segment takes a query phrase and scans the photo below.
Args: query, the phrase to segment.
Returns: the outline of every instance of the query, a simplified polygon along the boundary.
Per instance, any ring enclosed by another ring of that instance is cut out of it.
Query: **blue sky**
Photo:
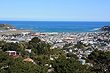
[[[14,20],[17,21],[15,20],[21,21],[19,20],[24,21],[110,21],[110,0],[0,0],[0,20],[12,20],[10,21]]]

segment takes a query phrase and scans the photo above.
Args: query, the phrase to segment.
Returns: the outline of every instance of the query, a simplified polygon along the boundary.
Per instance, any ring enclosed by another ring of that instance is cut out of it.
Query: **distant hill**
[[[13,25],[5,24],[1,23],[0,26],[0,30],[5,30],[16,29]]]
[[[110,31],[110,26],[105,26],[101,28],[96,31]]]

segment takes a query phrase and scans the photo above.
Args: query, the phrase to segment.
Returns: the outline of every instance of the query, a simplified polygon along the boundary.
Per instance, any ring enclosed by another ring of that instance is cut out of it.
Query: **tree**
[[[110,70],[109,71],[110,67],[110,52],[106,52],[99,50],[95,49],[97,50],[95,50],[88,56],[88,60],[89,59],[91,63],[93,63],[94,66],[93,67],[94,69],[93,70],[97,72],[109,72]]]
[[[80,41],[78,41],[76,45],[73,47],[77,48],[76,47],[79,49],[84,48],[85,44],[84,44]]]
[[[49,62],[50,57],[47,55],[37,55],[39,56],[35,56],[35,62],[42,67],[46,64],[50,63]]]
[[[31,62],[23,62],[23,57],[21,56],[17,58],[14,59],[10,57],[9,56],[8,54],[1,51],[0,52],[0,73],[47,73],[48,67],[42,66],[37,65],[39,64],[34,64]],[[44,63],[47,62],[43,60],[46,59],[47,55],[46,57],[42,57],[42,62],[40,63]]]
[[[39,55],[45,55],[49,53],[49,50],[51,45],[47,43],[47,44],[39,39],[37,38],[39,37],[35,37],[30,41],[29,42],[28,48],[31,48],[33,52]]]
[[[39,66],[37,65],[32,64],[34,63],[28,62],[18,62],[16,63],[9,68],[9,72],[12,73],[40,73],[41,71]]]
[[[78,59],[78,58],[75,54],[69,53],[67,53],[66,56],[68,57],[72,57],[76,59]]]
[[[77,60],[73,58],[67,59],[63,58],[60,58],[56,59],[52,61],[51,62],[52,66],[54,69],[53,73],[82,73],[89,72],[89,67],[85,65],[82,65],[79,61],[75,61]]]
[[[20,52],[21,50],[21,45],[20,47],[19,43],[7,43],[3,45],[2,48],[3,51],[16,51]]]
[[[0,47],[1,47],[7,42],[4,41],[0,41]]]
[[[3,52],[4,51],[0,51],[0,73],[5,72],[6,73],[6,69],[9,69],[7,68],[14,64],[15,60],[14,62],[13,58],[10,58],[8,54]]]
[[[31,42],[34,43],[38,43],[42,41],[37,37],[35,37],[30,41],[29,40],[29,44]]]

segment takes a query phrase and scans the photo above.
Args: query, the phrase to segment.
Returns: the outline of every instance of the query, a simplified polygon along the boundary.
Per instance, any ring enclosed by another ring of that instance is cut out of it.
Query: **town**
[[[72,49],[77,50],[79,50],[81,53],[82,48],[78,48],[76,47],[75,49],[74,47],[77,43],[77,42],[81,41],[80,42],[86,45],[90,45],[89,46],[83,47],[85,49],[90,48],[92,49],[87,51],[94,51],[92,50],[97,48],[99,50],[110,51],[110,32],[99,32],[83,33],[41,33],[37,32],[39,33],[29,32],[21,32],[23,33],[13,34],[5,34],[1,36],[0,37],[1,42],[3,40],[9,43],[10,42],[16,43],[16,42],[20,43],[18,42],[27,42],[31,40],[32,38],[37,37],[42,41],[47,42],[45,43],[50,43],[51,45],[51,49],[58,48],[63,49],[66,44],[72,44],[69,46],[65,48],[70,50]]]
[[[76,54],[76,59],[82,63],[82,65],[86,65],[94,67],[93,66],[93,64],[86,61],[87,58],[91,53],[92,52],[96,49],[106,52],[109,51],[110,53],[110,32],[106,31],[102,32],[98,32],[84,33],[45,33],[35,32],[37,33],[33,32],[26,32],[11,34],[4,34],[0,36],[0,41],[3,41],[7,43],[23,43],[30,42],[33,38],[37,37],[42,41],[46,43],[49,43],[50,47],[50,50],[52,50],[52,52],[48,51],[50,52],[49,59],[51,60],[58,59],[59,55],[59,53],[61,53],[65,54],[66,58],[66,59],[70,59],[71,57],[75,57],[74,54],[75,56]],[[20,55],[25,56],[21,53],[23,52],[18,52],[14,50],[7,50],[4,52],[9,53],[9,56],[13,58],[19,57]],[[34,57],[32,60],[29,55],[26,55],[25,59],[22,61],[26,61],[33,62],[33,64],[36,64],[35,60],[34,62]],[[45,63],[45,64],[43,65],[51,67],[48,70],[48,72],[54,71],[54,69],[52,69],[52,64]],[[31,47],[27,46],[26,45],[25,51],[28,51],[30,53],[33,51]],[[2,66],[1,69],[8,68],[3,66]],[[3,48],[4,47],[0,46],[0,49],[3,50]],[[54,53],[53,50],[57,50],[58,51]]]

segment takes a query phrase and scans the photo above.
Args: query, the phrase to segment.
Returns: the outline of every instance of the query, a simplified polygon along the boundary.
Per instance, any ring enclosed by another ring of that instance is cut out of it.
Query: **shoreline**
[[[13,34],[17,34],[25,32],[37,31],[39,30],[0,30],[0,36],[4,34],[8,35],[11,34],[12,35]],[[57,33],[57,34],[61,32],[34,32],[37,33],[51,34],[50,33],[52,34]],[[101,33],[105,31],[94,31],[96,32],[79,32],[81,33]],[[78,32],[62,32],[63,33],[77,33],[75,34],[80,33]]]
[[[17,34],[25,32],[37,31],[39,30],[0,30],[0,36],[4,34]]]

